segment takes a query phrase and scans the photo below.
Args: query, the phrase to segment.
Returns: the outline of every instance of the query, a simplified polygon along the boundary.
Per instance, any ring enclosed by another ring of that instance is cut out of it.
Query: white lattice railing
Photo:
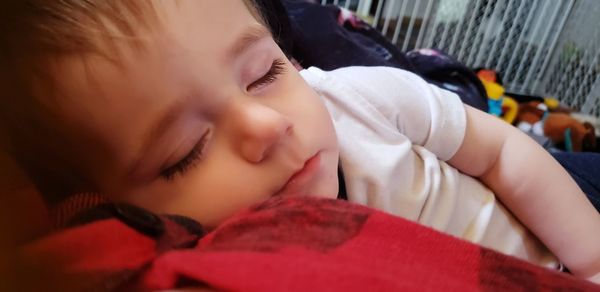
[[[320,0],[322,4],[334,4],[354,11],[378,29],[403,51],[426,47],[440,49],[453,56],[468,66],[492,68],[501,73],[505,87],[511,92],[556,97],[564,103],[587,114],[600,117],[600,23],[596,20],[600,14],[600,1],[596,0]]]

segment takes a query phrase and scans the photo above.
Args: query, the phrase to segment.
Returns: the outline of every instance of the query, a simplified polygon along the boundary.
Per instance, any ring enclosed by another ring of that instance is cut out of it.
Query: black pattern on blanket
[[[162,232],[148,232],[118,216],[94,216],[101,219],[73,227],[31,244],[23,250],[26,267],[52,267],[52,269],[33,269],[39,271],[51,271],[56,281],[45,285],[46,290],[78,290],[111,291],[116,290],[145,291],[189,287],[207,287],[221,290],[244,291],[389,291],[542,290],[595,291],[600,287],[563,273],[544,269],[440,233],[434,230],[382,212],[345,201],[313,198],[273,198],[232,218],[208,234],[186,220],[170,216],[145,215],[159,220]]]

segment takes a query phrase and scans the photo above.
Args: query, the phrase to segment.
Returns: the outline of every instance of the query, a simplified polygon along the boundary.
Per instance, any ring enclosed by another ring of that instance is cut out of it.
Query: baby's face
[[[335,198],[338,190],[337,179],[338,147],[331,119],[321,99],[304,81],[273,40],[241,1],[162,1],[158,8],[161,20],[160,28],[140,35],[146,45],[140,50],[123,45],[118,65],[99,57],[75,57],[60,62],[57,72],[61,78],[58,84],[64,93],[63,116],[71,122],[79,124],[105,144],[106,153],[89,153],[103,156],[100,164],[89,166],[95,183],[103,193],[115,200],[126,201],[155,211],[189,216],[207,225],[214,225],[241,209],[275,195],[294,196],[311,195]]]

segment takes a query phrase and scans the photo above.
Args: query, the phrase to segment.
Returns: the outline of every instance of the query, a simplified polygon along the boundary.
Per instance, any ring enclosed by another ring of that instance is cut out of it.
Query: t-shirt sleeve
[[[466,126],[466,115],[463,103],[456,94],[430,84],[415,74],[404,70],[388,67],[347,67],[330,72],[332,79],[339,79],[369,101],[391,123],[414,144],[422,146],[432,152],[441,160],[448,160],[457,152],[463,142]]]

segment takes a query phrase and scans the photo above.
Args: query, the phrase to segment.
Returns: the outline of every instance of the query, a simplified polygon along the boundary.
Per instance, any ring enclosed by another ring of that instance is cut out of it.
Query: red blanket
[[[282,200],[275,198],[240,214],[206,235],[189,221],[163,216],[155,216],[162,228],[147,230],[121,216],[100,216],[98,220],[66,230],[38,241],[23,249],[22,267],[39,272],[38,279],[43,279],[44,288],[62,290],[151,290],[188,287],[208,287],[220,290],[245,291],[415,291],[429,290],[440,291],[493,290],[525,291],[565,289],[587,291],[600,290],[598,286],[563,273],[547,270],[443,234],[397,217],[343,201],[308,198]]]

